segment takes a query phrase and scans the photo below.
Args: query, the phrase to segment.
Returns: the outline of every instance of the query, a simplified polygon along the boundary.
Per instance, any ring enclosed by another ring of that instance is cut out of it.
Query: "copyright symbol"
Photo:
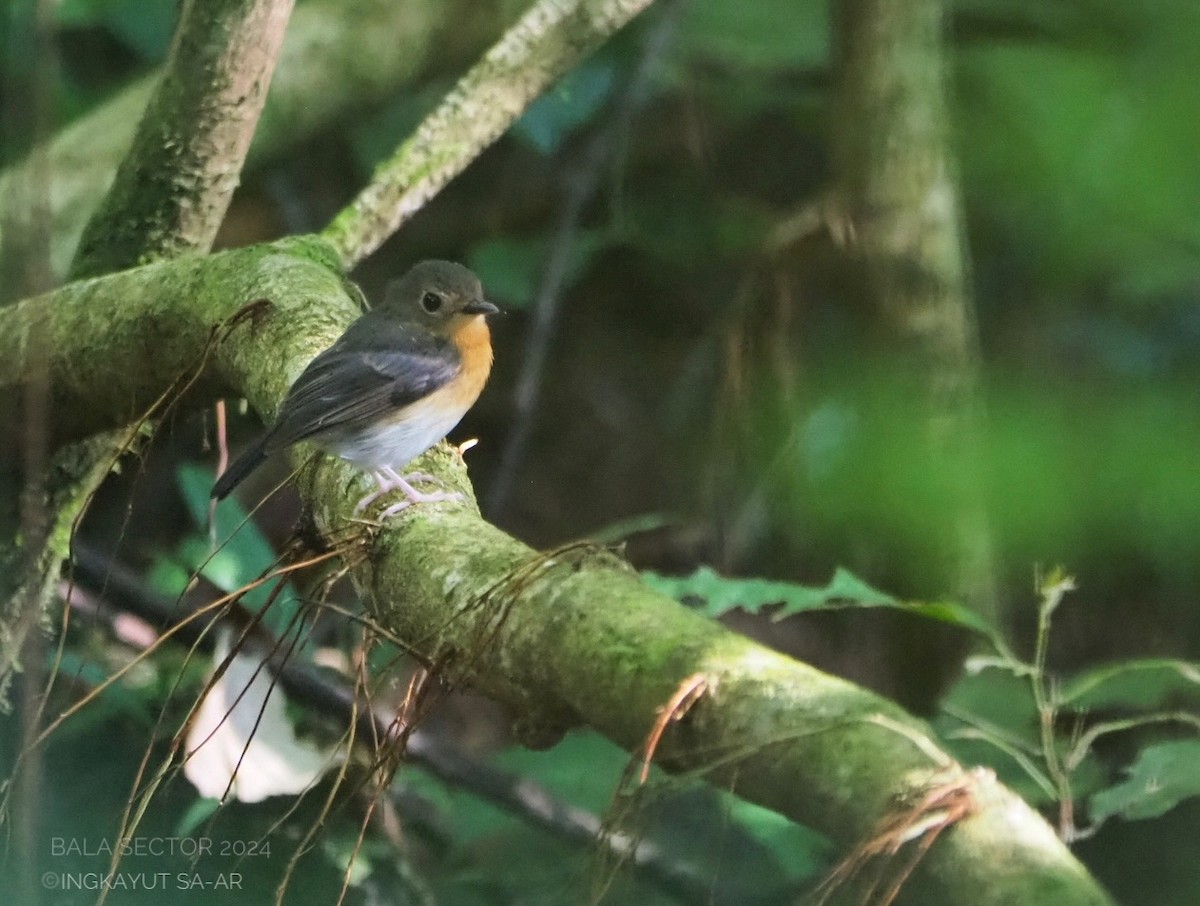
[[[42,877],[42,883],[44,888],[49,889],[56,889],[59,885],[59,878],[56,872],[45,872]]]

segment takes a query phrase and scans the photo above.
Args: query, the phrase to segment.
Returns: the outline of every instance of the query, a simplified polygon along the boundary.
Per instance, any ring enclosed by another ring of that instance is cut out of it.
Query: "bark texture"
[[[130,151],[125,156],[103,204],[86,226],[72,269],[75,277],[111,272],[144,261],[210,247],[228,207],[264,102],[294,0],[189,0],[184,6],[167,65],[142,117]]]

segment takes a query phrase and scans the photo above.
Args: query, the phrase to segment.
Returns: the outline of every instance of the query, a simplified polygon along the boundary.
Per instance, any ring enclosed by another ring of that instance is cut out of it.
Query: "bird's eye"
[[[426,292],[422,298],[421,305],[426,312],[432,314],[440,310],[443,304],[443,300],[441,296],[436,293],[430,292]]]

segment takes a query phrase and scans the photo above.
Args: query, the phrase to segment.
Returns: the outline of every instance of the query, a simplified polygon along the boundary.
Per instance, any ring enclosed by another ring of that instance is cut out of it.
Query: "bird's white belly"
[[[404,417],[388,423],[332,437],[314,438],[321,447],[363,469],[374,469],[384,467],[399,469],[441,440],[460,420],[465,411],[446,411],[444,406],[428,405],[425,400],[406,408]]]

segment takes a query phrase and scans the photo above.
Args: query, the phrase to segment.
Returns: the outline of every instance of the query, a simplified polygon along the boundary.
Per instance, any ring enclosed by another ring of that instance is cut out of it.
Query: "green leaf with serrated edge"
[[[985,636],[994,643],[999,643],[998,634],[985,620],[964,606],[951,602],[905,602],[877,589],[848,571],[839,567],[827,585],[819,587],[762,579],[741,579],[722,576],[710,567],[701,565],[690,577],[666,577],[648,570],[641,575],[652,588],[678,599],[693,598],[703,600],[707,615],[718,617],[737,607],[756,614],[766,606],[782,605],[771,617],[777,620],[803,611],[844,609],[850,607],[886,607],[951,624]]]
[[[1142,751],[1122,782],[1095,793],[1089,800],[1089,811],[1091,819],[1096,822],[1118,815],[1129,820],[1155,818],[1165,813],[1185,799],[1200,796],[1200,740],[1178,740],[1149,746]]]
[[[1107,664],[1083,672],[1062,685],[1058,700],[1063,704],[1080,709],[1123,707],[1145,709],[1192,704],[1200,706],[1200,664],[1175,659],[1151,658]]]
[[[972,631],[986,637],[994,643],[999,643],[1000,638],[995,628],[977,613],[969,608],[954,602],[913,602],[900,602],[894,606],[902,610]]]
[[[900,602],[894,597],[874,588],[845,569],[838,567],[829,583],[820,593],[830,601],[856,602],[863,605],[890,606],[899,606]]]

